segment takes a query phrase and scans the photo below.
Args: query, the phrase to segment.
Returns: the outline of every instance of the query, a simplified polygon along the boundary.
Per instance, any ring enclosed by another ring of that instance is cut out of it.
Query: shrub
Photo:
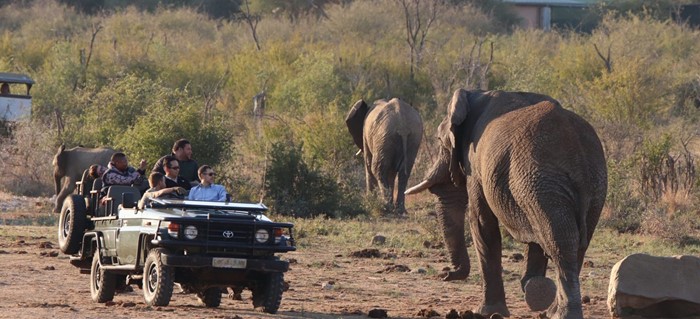
[[[3,173],[3,177],[0,181],[0,189],[15,194],[27,196],[49,196],[53,191],[53,173],[52,162],[55,150],[55,133],[51,130],[39,130],[35,128],[36,123],[22,122],[14,126],[11,136],[0,138],[0,169]]]
[[[302,145],[289,144],[284,141],[272,144],[269,154],[269,166],[267,170],[265,184],[266,196],[272,200],[271,207],[278,214],[300,217],[309,217],[322,215],[341,217],[354,211],[344,211],[343,202],[343,196],[339,187],[334,181],[318,171],[313,165],[307,165],[302,156]]]

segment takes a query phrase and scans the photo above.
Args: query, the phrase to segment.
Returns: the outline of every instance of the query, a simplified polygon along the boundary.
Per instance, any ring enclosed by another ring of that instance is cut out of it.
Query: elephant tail
[[[579,196],[579,203],[578,208],[579,206],[578,219],[578,226],[580,239],[579,240],[579,247],[588,247],[589,243],[588,240],[588,230],[587,219],[589,211],[590,203]]]
[[[408,156],[407,155],[407,150],[408,136],[404,135],[400,135],[401,141],[401,147],[402,149],[400,154],[399,159],[397,162],[396,171],[401,171],[402,169],[407,177],[409,173],[408,165],[407,164],[406,165]]]

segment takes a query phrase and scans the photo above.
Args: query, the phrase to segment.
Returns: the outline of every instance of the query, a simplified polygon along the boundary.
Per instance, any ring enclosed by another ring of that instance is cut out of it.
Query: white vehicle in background
[[[13,73],[0,73],[0,121],[15,122],[30,118],[32,107],[30,92],[31,87],[35,83],[28,75]]]

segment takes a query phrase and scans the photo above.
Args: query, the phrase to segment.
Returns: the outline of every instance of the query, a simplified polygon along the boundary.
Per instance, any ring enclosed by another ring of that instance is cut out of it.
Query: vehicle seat
[[[89,200],[88,211],[94,216],[104,216],[104,208],[100,207],[99,202],[100,204],[100,197],[102,186],[102,178],[96,178],[93,182],[89,196]]]
[[[133,198],[139,198],[140,191],[136,187],[117,185],[113,185],[108,188],[106,199],[106,216],[116,216],[117,214],[119,205],[121,205],[123,199],[122,194],[127,193],[133,193]]]
[[[92,190],[94,180],[95,180],[89,173],[89,169],[88,169],[83,172],[83,173],[80,181],[76,183],[77,185],[78,194],[84,197],[85,197],[89,196],[90,192],[90,190]]]

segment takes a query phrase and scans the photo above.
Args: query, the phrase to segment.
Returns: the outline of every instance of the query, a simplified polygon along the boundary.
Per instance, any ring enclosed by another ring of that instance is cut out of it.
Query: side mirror
[[[134,193],[128,192],[122,194],[122,207],[124,208],[128,208],[130,209],[135,207],[136,201],[135,203]]]

